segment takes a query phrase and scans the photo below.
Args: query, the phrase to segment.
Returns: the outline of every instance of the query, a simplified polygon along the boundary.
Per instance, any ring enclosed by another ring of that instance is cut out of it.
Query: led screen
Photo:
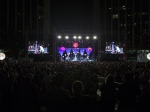
[[[123,50],[123,44],[120,42],[106,42],[105,47],[105,53],[108,54],[123,54],[124,53]]]
[[[28,50],[28,54],[48,54],[48,43],[47,45],[43,42],[36,41],[32,42],[29,42]]]

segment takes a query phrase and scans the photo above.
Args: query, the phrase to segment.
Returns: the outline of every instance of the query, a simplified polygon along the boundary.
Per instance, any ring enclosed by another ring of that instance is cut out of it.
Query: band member
[[[43,46],[39,46],[40,49],[39,50],[40,53],[44,54],[44,50]]]
[[[120,53],[120,48],[116,45],[115,47],[116,51],[115,49],[116,53]]]

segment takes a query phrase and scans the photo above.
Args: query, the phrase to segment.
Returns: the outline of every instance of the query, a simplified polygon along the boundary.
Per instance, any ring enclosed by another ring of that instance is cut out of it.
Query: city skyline
[[[71,31],[78,32],[82,30],[86,32],[91,31],[96,34],[101,38],[101,46],[103,50],[105,42],[118,41],[124,42],[125,48],[126,51],[132,49],[149,49],[150,47],[150,5],[149,1],[145,0],[144,1],[140,0],[100,0],[102,1],[96,0],[56,0],[0,0],[0,32],[1,42],[5,41],[10,41],[13,36],[13,41],[17,43],[21,43],[20,46],[25,46],[24,41],[30,40],[36,40],[48,42],[53,48],[54,35],[55,37],[58,30],[67,31]],[[28,35],[25,35],[25,31],[29,33]]]

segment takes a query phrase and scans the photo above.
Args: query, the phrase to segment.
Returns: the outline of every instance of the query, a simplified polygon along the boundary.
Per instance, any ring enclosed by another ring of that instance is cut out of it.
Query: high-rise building
[[[111,41],[122,41],[126,47],[126,50],[135,49],[146,49],[150,48],[150,1],[148,0],[100,0],[99,5],[100,12],[98,12],[100,16],[99,19],[100,24],[99,25],[100,29],[99,31],[101,35],[102,41],[102,42]],[[92,0],[95,1],[99,1],[97,0]]]
[[[1,0],[0,3],[0,38],[1,46],[5,48],[6,48],[6,43],[10,46],[14,47],[14,49],[20,47],[27,49],[28,42],[31,41],[41,41],[46,43],[47,44],[49,43],[50,29],[50,0]],[[27,50],[25,50],[26,52],[27,55]]]

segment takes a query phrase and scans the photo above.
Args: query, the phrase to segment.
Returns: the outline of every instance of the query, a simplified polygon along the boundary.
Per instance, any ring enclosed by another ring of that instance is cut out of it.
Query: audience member
[[[106,78],[105,84],[102,85],[100,89],[101,93],[101,95],[100,104],[99,104],[101,112],[114,112],[115,108],[116,98],[116,89],[115,80],[114,76],[110,75],[109,74]]]
[[[15,97],[16,96],[18,112],[33,112],[37,109],[35,108],[38,104],[39,106],[39,93],[38,89],[36,85],[32,83],[33,74],[29,73],[27,73],[25,77],[24,83],[23,81],[18,87],[16,91]]]
[[[118,109],[118,112],[136,112],[136,104],[137,98],[139,94],[138,95],[139,91],[139,87],[138,89],[135,83],[134,83],[132,79],[134,78],[131,76],[134,76],[130,73],[125,73],[124,77],[124,81],[125,81],[119,88],[118,92],[117,93],[117,97],[120,102]]]
[[[71,108],[70,112],[92,112],[93,108],[93,106],[91,98],[87,95],[83,95],[82,93],[84,89],[83,83],[82,82],[77,80],[77,81],[74,82],[72,86],[73,92],[73,97],[71,99]]]
[[[145,82],[141,82],[141,91],[142,93],[137,102],[137,112],[150,112],[150,85],[149,81],[143,81]]]
[[[62,87],[65,79],[64,74],[60,73],[59,73],[55,76],[54,80],[55,86],[49,89],[42,95],[43,105],[45,108],[46,106],[46,112],[69,112],[69,101],[71,97],[71,96],[68,90],[63,89]]]

